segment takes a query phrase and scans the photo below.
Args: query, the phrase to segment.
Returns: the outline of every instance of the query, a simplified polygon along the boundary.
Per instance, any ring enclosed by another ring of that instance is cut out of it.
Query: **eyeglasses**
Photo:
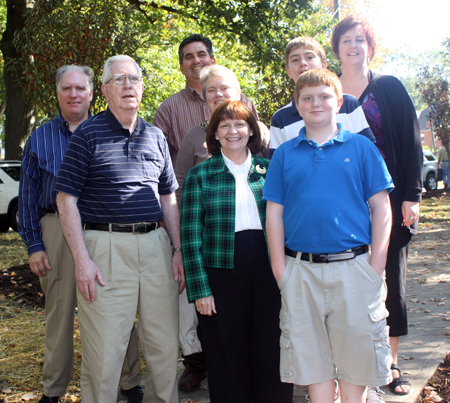
[[[108,84],[112,80],[114,85],[123,85],[126,81],[127,77],[132,86],[140,83],[142,81],[142,77],[135,75],[126,76],[124,75],[116,75],[109,80],[104,84]]]

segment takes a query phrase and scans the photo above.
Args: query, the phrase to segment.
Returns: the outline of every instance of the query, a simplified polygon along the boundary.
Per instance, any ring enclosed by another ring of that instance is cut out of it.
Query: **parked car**
[[[7,231],[10,227],[15,231],[17,231],[18,214],[18,196],[20,175],[21,163],[20,161],[0,161],[0,231],[3,232]]]
[[[438,162],[436,158],[431,151],[424,149],[423,154],[424,159],[423,180],[424,186],[427,191],[432,191],[437,189],[438,167]]]

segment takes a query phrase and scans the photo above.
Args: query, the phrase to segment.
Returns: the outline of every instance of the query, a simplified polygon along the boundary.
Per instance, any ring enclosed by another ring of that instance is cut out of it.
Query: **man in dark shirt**
[[[135,314],[138,308],[141,331],[140,343],[146,359],[147,386],[144,397],[145,402],[178,402],[176,379],[178,351],[178,292],[185,288],[179,236],[179,213],[174,192],[178,186],[174,175],[167,144],[162,132],[137,116],[143,92],[141,69],[131,57],[121,55],[109,58],[105,64],[102,80],[102,91],[108,103],[108,109],[83,123],[73,135],[61,167],[55,188],[59,193],[57,199],[64,235],[74,258],[83,358],[81,373],[81,399],[86,402],[107,403],[115,401],[120,372]],[[161,226],[163,218],[165,229]]]
[[[74,353],[73,344],[73,329],[76,300],[76,290],[73,259],[68,246],[64,239],[57,210],[54,186],[63,157],[73,131],[88,118],[93,92],[92,69],[86,66],[67,65],[59,68],[56,75],[56,91],[60,112],[59,116],[35,130],[28,139],[24,148],[19,191],[19,232],[28,249],[30,269],[39,276],[42,289],[45,295],[46,331],[45,340],[45,356],[43,370],[43,395],[39,403],[59,402],[58,398],[64,394],[72,378]],[[132,393],[144,394],[140,385],[139,353],[136,334],[134,330],[132,337],[121,386]],[[142,398],[132,402],[142,402]]]

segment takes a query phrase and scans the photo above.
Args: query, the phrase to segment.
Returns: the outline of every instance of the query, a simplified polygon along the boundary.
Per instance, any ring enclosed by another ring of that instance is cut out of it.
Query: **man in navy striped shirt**
[[[58,117],[41,126],[31,134],[26,143],[23,155],[19,193],[19,232],[28,249],[30,269],[38,276],[45,296],[46,325],[45,356],[43,374],[44,393],[39,403],[48,403],[57,402],[60,396],[64,394],[70,382],[73,370],[73,329],[76,300],[76,290],[73,259],[63,235],[58,215],[54,187],[59,169],[73,131],[89,117],[89,107],[93,93],[92,71],[90,67],[69,65],[58,68],[56,76],[56,87],[60,113]],[[127,364],[124,368],[125,377],[121,384],[125,389],[140,388],[139,355],[136,332],[132,332],[134,336],[130,345],[130,353],[127,357]]]
[[[102,91],[108,103],[108,109],[81,124],[73,135],[63,161],[55,188],[59,192],[57,202],[64,234],[74,259],[80,326],[82,337],[83,359],[81,373],[81,398],[83,402],[108,403],[115,401],[119,377],[136,311],[139,308],[140,343],[146,359],[147,386],[144,397],[145,402],[178,403],[176,383],[178,352],[178,294],[185,286],[180,244],[179,212],[174,192],[178,187],[173,170],[167,143],[162,131],[137,116],[144,87],[140,68],[130,56],[119,55],[109,58],[105,64],[102,79]]]

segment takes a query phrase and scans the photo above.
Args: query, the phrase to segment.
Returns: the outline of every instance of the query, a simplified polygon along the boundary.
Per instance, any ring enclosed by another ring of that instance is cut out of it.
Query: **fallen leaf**
[[[6,387],[2,389],[2,393],[7,394],[11,394],[12,392],[10,388],[8,387]]]
[[[419,284],[423,284],[426,283],[427,279],[426,278],[421,280],[420,279]]]
[[[27,401],[35,399],[37,399],[37,396],[33,394],[26,394],[21,397],[21,400]]]

